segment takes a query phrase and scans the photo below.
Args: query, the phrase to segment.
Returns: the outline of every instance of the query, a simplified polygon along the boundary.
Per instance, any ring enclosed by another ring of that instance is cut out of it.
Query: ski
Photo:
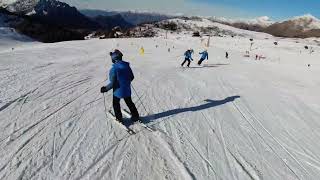
[[[134,132],[136,131],[134,131],[129,127],[125,126],[125,125],[118,121],[117,121],[115,116],[111,110],[109,110],[108,113],[109,117],[113,119],[112,120],[116,122],[119,126],[128,132],[128,134],[132,135],[137,133]]]
[[[144,128],[151,132],[157,131],[156,130],[150,127],[143,123],[144,122],[139,121],[138,124],[140,125]]]
[[[152,132],[156,131],[152,128],[143,123],[141,119],[140,118],[138,122],[135,122],[135,124],[137,124],[149,131]],[[125,109],[121,109],[122,114],[128,118],[132,118],[130,117],[132,116],[130,112],[129,112]]]

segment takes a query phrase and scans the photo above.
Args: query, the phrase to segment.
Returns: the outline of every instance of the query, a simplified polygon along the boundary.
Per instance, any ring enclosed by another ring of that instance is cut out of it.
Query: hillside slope
[[[8,48],[8,49],[16,46],[20,44],[18,43],[25,42],[30,42],[34,41],[30,38],[20,34],[21,33],[15,32],[17,31],[13,28],[9,28],[11,27],[7,24],[7,22],[9,18],[7,15],[1,13],[1,9],[0,11],[0,48]]]
[[[259,61],[242,56],[250,44],[247,38],[216,37],[212,38],[213,46],[208,48],[209,60],[204,62],[205,66],[198,66],[193,62],[190,68],[181,68],[182,56],[185,50],[191,47],[195,49],[195,61],[199,58],[197,53],[204,48],[198,38],[170,34],[167,40],[160,38],[120,39],[77,41],[48,44],[36,44],[19,48],[12,52],[0,50],[0,128],[0,179],[128,179],[137,180],[160,179],[222,179],[226,180],[241,179],[269,180],[280,179],[303,179],[318,180],[320,175],[320,146],[318,142],[320,135],[320,99],[318,95],[320,90],[320,76],[319,50],[310,55],[307,51],[303,51],[303,45],[283,40],[278,46],[273,46],[273,40],[256,40],[255,44],[259,49],[251,52],[264,54],[268,59]],[[104,96],[98,91],[105,83],[107,71],[112,65],[107,53],[115,48],[122,50],[124,54],[124,59],[130,62],[135,74],[133,98],[146,124],[156,130],[151,132],[137,125],[133,127],[137,134],[130,136],[104,113],[111,108],[111,91]],[[142,45],[145,49],[145,53],[142,57],[138,52]],[[227,61],[223,56],[227,50],[231,56]]]

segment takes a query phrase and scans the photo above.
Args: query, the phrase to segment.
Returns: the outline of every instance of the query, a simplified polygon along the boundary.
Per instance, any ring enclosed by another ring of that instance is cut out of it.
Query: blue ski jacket
[[[207,51],[204,51],[199,53],[201,55],[201,59],[205,59],[203,60],[207,59],[208,61],[208,52]]]
[[[113,89],[113,95],[119,98],[124,98],[131,97],[131,81],[133,81],[134,77],[134,75],[131,68],[129,63],[121,60],[117,60],[112,66],[112,67],[109,72],[109,82],[106,87],[107,90]]]
[[[185,52],[184,55],[186,59],[188,59],[193,60],[192,56],[192,52],[188,50],[188,51]]]

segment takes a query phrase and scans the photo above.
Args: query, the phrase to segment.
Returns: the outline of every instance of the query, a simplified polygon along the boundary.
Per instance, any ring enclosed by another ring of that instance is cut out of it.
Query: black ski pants
[[[124,98],[124,100],[130,111],[132,116],[132,120],[135,121],[139,120],[139,114],[136,107],[131,98],[132,97],[126,97],[128,98]],[[121,121],[123,120],[122,117],[120,102],[121,99],[115,96],[113,96],[113,106],[115,115],[117,120]]]
[[[198,62],[198,65],[201,65],[204,60],[202,57]]]
[[[188,61],[187,67],[188,66],[189,68],[191,61],[191,60],[187,58],[185,58],[185,59],[181,65],[182,66]]]

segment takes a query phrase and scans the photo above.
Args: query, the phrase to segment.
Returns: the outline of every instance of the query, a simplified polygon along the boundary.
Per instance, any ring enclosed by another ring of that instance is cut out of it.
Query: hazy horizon
[[[133,2],[130,0],[119,0],[115,1],[111,0],[60,0],[80,9],[91,9],[111,11],[139,11],[160,13],[167,14],[181,14],[191,16],[195,15],[202,16],[213,16],[237,19],[251,19],[264,16],[267,16],[275,21],[288,19],[292,17],[299,16],[307,14],[311,14],[316,17],[320,17],[320,13],[316,10],[320,8],[320,2],[316,2],[315,0],[310,0],[308,3],[300,1],[301,2],[294,1],[294,2],[286,0],[270,0],[267,2],[259,2],[252,0],[241,1],[239,0],[222,0],[218,1],[212,0],[164,0],[160,1],[154,0],[137,0]]]

